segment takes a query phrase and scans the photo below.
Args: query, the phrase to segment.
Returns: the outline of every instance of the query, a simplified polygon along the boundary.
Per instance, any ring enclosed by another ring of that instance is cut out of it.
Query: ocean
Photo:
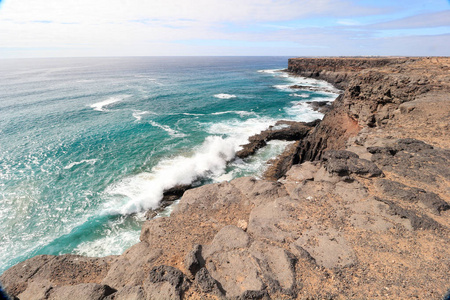
[[[157,207],[164,190],[179,184],[200,185],[250,175],[259,177],[267,166],[266,161],[279,155],[290,142],[274,141],[248,159],[235,159],[235,153],[249,136],[260,132],[281,119],[301,121],[311,121],[323,116],[310,108],[306,101],[332,101],[337,97],[336,90],[326,82],[292,76],[279,71],[287,67],[287,57],[137,57],[133,58],[71,58],[0,60],[0,274],[12,265],[39,254],[59,254],[70,253],[91,256],[116,255],[138,242],[145,211]],[[170,215],[170,207],[156,217]],[[311,88],[292,89],[292,84]]]

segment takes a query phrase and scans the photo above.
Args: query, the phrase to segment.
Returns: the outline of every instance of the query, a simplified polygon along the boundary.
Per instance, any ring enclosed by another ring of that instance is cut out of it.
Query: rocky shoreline
[[[16,299],[315,299],[442,299],[449,288],[450,260],[450,163],[450,58],[432,58],[373,57],[369,58],[304,58],[290,59],[288,69],[292,74],[326,80],[344,91],[331,105],[331,109],[319,123],[295,123],[282,122],[252,138],[237,156],[250,155],[270,139],[279,138],[296,141],[270,167],[263,181],[247,177],[186,190],[170,217],[152,219],[144,223],[139,242],[119,256],[92,258],[73,255],[41,255],[22,262],[6,271],[0,278],[7,292]],[[167,192],[168,201],[178,196],[179,190]]]

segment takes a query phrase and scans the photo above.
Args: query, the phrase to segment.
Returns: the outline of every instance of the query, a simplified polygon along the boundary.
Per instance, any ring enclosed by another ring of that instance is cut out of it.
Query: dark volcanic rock
[[[293,85],[289,87],[292,89],[308,89],[309,87],[310,86],[298,85]]]
[[[446,181],[450,180],[450,168],[448,167],[450,162],[450,150],[435,149],[430,145],[418,140],[412,139],[401,139],[396,141],[393,145],[386,147],[370,147],[366,150],[373,154],[372,161],[387,171],[393,172],[404,178],[421,182],[427,184],[446,186]]]
[[[372,162],[364,159],[360,159],[358,155],[352,152],[344,150],[329,150],[324,153],[323,158],[325,167],[328,172],[336,174],[340,176],[347,176],[351,174],[356,174],[361,176],[370,177],[377,177],[383,174],[381,170]]]
[[[377,186],[386,196],[399,199],[403,201],[414,203],[420,202],[430,209],[434,214],[439,215],[441,211],[444,211],[450,209],[450,205],[439,197],[437,194],[430,192],[414,187],[410,187],[405,185],[398,182],[387,180],[380,180],[376,182]]]
[[[314,111],[318,111],[321,113],[325,114],[330,111],[332,106],[330,101],[308,101],[305,103],[309,104]]]
[[[177,185],[173,187],[164,191],[163,196],[164,194],[163,201],[173,201],[179,199],[183,195],[185,191],[193,187],[191,186],[193,185]]]
[[[249,144],[243,145],[243,149],[237,152],[236,156],[240,158],[244,158],[255,153],[259,149],[265,146],[269,140],[277,140],[296,141],[300,140],[307,135],[312,128],[318,124],[319,120],[314,121],[306,123],[305,122],[283,121],[278,121],[275,126],[263,131],[259,134],[253,136],[249,138]]]
[[[205,263],[203,258],[202,255],[202,246],[200,245],[195,245],[191,251],[186,255],[184,263],[186,269],[190,274],[191,276],[195,276],[198,271],[203,267]]]
[[[265,179],[270,180],[276,181],[287,173],[294,163],[294,158],[298,145],[298,141],[295,144],[289,145],[283,153],[276,158],[268,161],[267,163],[270,164],[263,176]]]
[[[174,287],[178,289],[185,287],[186,281],[183,273],[179,270],[173,267],[163,265],[155,267],[151,270],[149,275],[148,280],[153,283],[168,282]]]
[[[378,68],[390,65],[401,64],[409,61],[418,60],[413,58],[391,58],[385,57],[363,58],[356,57],[343,59],[337,58],[297,58],[289,59],[288,66],[288,72],[301,76],[319,79],[327,81],[333,84],[340,89],[344,89],[353,78],[355,74],[365,69]]]
[[[417,212],[403,208],[391,201],[382,199],[376,199],[379,201],[384,203],[388,205],[392,214],[400,216],[402,218],[408,219],[411,223],[412,228],[415,230],[423,229],[424,230],[439,230],[446,229],[443,226],[431,218],[425,215],[417,213]]]
[[[145,216],[147,220],[154,218],[157,214],[163,211],[167,207],[173,204],[174,201],[179,199],[180,198],[181,198],[185,191],[193,187],[191,186],[193,185],[177,185],[164,191],[163,195],[163,199],[160,202],[158,208],[154,209],[151,209],[146,212]]]
[[[219,282],[218,282],[213,278],[212,278],[207,269],[203,267],[197,272],[195,276],[195,280],[197,283],[202,292],[204,292],[209,294],[213,294],[217,296],[221,296],[225,295],[225,292],[221,286]]]
[[[267,291],[246,291],[241,295],[237,297],[231,299],[235,300],[259,300],[270,299],[270,298]]]
[[[190,284],[184,274],[179,270],[173,267],[169,266],[161,265],[152,269],[146,282],[144,282],[144,287],[148,296],[155,299],[181,299],[184,292],[189,286]]]

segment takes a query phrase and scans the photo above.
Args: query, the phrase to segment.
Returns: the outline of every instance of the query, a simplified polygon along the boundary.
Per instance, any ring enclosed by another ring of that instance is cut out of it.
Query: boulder
[[[336,174],[340,176],[348,176],[351,174],[355,174],[360,176],[369,177],[378,177],[383,175],[383,172],[372,162],[365,159],[360,159],[358,155],[352,152],[344,150],[330,150],[323,153],[325,154],[323,156],[324,165],[328,172]]]
[[[187,289],[189,288],[190,284],[189,280],[187,279],[181,271],[173,267],[168,266],[164,265],[162,265],[152,268],[147,279],[143,283],[144,288],[147,295],[150,299],[182,299],[182,296]]]

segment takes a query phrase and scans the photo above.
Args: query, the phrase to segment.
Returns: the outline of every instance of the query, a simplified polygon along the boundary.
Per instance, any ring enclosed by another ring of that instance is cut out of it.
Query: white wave
[[[157,127],[167,132],[170,136],[175,137],[184,137],[187,135],[185,134],[180,132],[173,129],[166,125],[163,125],[153,121],[149,121],[149,125],[150,124],[155,127]]]
[[[76,254],[91,257],[102,257],[112,255],[118,255],[122,254],[124,250],[139,242],[140,230],[132,230],[129,228],[120,228],[126,220],[118,220],[110,222],[111,227],[105,235],[97,239],[83,242],[78,245],[74,250],[74,254]],[[146,218],[142,218],[143,221]]]
[[[292,119],[296,121],[309,122],[317,119],[321,119],[323,118],[323,114],[319,112],[312,110],[310,106],[307,103],[298,101],[299,102],[292,102],[293,105],[291,107],[285,108],[286,113],[290,115]]]
[[[242,117],[247,116],[258,116],[255,112],[241,111],[226,111],[222,112],[218,112],[210,114],[212,115],[216,115],[231,114],[237,114]]]
[[[208,136],[201,146],[197,148],[192,156],[179,156],[161,161],[158,165],[154,167],[150,173],[146,172],[125,179],[107,189],[107,193],[113,196],[117,195],[121,197],[108,203],[105,207],[104,213],[111,214],[128,214],[145,210],[157,207],[159,202],[163,195],[164,190],[177,185],[185,185],[190,184],[197,179],[208,175],[217,176],[224,172],[227,162],[233,158],[238,147],[237,143],[230,138],[224,138],[217,136]]]
[[[277,89],[285,91],[289,91],[290,92],[294,90],[295,89],[291,89],[290,86],[293,84],[289,84],[285,85],[274,85],[273,87]]]
[[[332,102],[337,99],[338,94],[334,93],[335,92],[324,91],[320,91],[316,93],[319,94],[326,96],[326,98],[322,97],[315,97],[310,100],[312,101],[330,101]]]
[[[190,116],[202,116],[205,114],[195,113],[182,113],[183,115]]]
[[[331,84],[323,80],[313,79],[315,78],[309,78],[293,75],[289,73],[282,70],[268,69],[270,70],[259,70],[258,72],[270,74],[276,77],[281,77],[286,79],[290,84],[281,84],[272,86],[275,88],[283,91],[293,93],[289,96],[300,97],[305,97],[303,96],[297,96],[296,91],[301,90],[308,90],[316,92],[322,92],[326,93],[333,94],[335,99],[340,92],[340,91]],[[295,85],[301,86],[305,88],[290,88]]]
[[[93,165],[94,164],[99,160],[95,159],[86,159],[88,160],[84,160],[77,162],[73,162],[63,168],[66,169],[70,169],[75,166],[78,165],[85,163]]]
[[[226,135],[234,138],[240,141],[241,144],[245,144],[247,142],[247,138],[262,131],[266,129],[271,125],[273,125],[276,121],[275,119],[266,117],[262,117],[260,118],[251,118],[244,121],[235,119],[217,123],[210,123],[207,129],[208,133],[216,135]]]
[[[156,113],[149,111],[141,111],[137,110],[133,112],[132,115],[137,121],[141,121],[142,120],[142,116],[149,114],[154,115],[156,115]]]
[[[293,93],[294,92],[291,96],[295,95],[295,91],[299,91],[299,88],[290,88],[294,85],[303,86],[305,90],[309,90],[317,92],[318,91],[323,91],[338,94],[339,90],[337,89],[331,84],[325,81],[311,78],[309,78],[293,75],[289,73],[282,70],[272,69],[267,70],[260,70],[257,72],[263,73],[270,74],[276,77],[282,77],[290,83],[288,84],[284,84],[274,85],[273,87],[280,90]]]
[[[307,94],[301,94],[293,93],[288,96],[296,97],[307,98],[311,96]]]
[[[238,97],[236,95],[221,93],[222,94],[217,94],[213,96],[220,99],[229,99]]]
[[[266,146],[258,150],[255,154],[250,157],[243,160],[238,158],[228,165],[227,169],[231,170],[224,174],[220,176],[213,178],[213,181],[218,182],[225,181],[223,180],[229,181],[237,177],[246,176],[259,176],[264,173],[268,166],[267,161],[275,158],[279,155],[285,150],[287,146],[295,142],[277,140],[273,140],[268,142]]]
[[[256,72],[260,73],[264,73],[270,75],[274,77],[277,77],[286,78],[290,76],[289,73],[285,72],[281,69],[268,69],[266,70],[259,70]]]
[[[90,107],[97,111],[107,111],[103,108],[118,102],[122,101],[127,98],[131,96],[132,95],[123,95],[119,96],[114,96],[107,99],[103,101],[92,104]]]
[[[261,73],[276,74],[282,73],[284,71],[280,69],[267,69],[265,70],[259,70],[256,72]]]

